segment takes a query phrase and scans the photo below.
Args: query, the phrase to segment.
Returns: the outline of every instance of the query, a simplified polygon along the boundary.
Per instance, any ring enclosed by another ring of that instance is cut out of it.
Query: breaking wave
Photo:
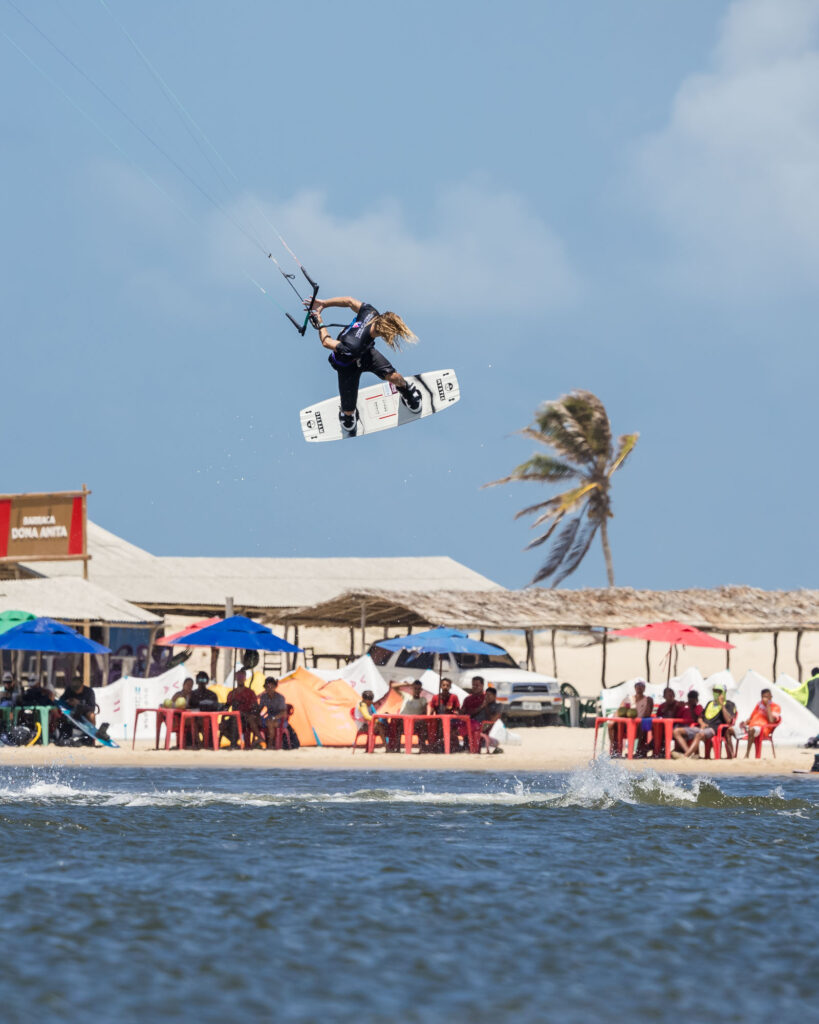
[[[706,777],[683,777],[653,772],[632,773],[617,763],[601,758],[586,768],[559,775],[524,780],[491,778],[477,786],[473,776],[461,780],[464,788],[440,791],[426,783],[410,788],[373,787],[344,791],[229,791],[204,788],[149,788],[142,778],[130,788],[97,788],[52,770],[47,778],[36,774],[23,779],[0,776],[0,805],[195,808],[226,806],[241,807],[294,807],[383,804],[434,807],[438,806],[563,809],[569,808],[608,809],[625,805],[690,808],[714,808],[800,812],[817,808],[817,802],[787,796],[779,785],[764,793],[737,796],[723,791],[715,781]]]

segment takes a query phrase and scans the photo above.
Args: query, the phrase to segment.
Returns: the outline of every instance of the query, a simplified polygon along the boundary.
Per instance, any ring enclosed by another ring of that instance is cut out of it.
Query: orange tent
[[[290,675],[280,680],[278,690],[295,710],[289,721],[296,733],[302,746],[352,746],[358,728],[350,713],[359,700],[357,693],[346,681],[340,679],[327,682],[300,666]]]

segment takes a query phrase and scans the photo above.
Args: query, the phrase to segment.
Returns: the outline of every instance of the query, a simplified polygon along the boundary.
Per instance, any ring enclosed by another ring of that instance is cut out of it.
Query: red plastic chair
[[[736,712],[730,724],[723,724],[718,727],[715,737],[704,739],[705,749],[705,755],[707,759],[713,750],[714,760],[721,760],[721,755],[723,743],[725,744],[726,752],[730,749],[726,731],[733,728],[737,720],[737,714]]]
[[[362,739],[366,750],[368,738],[368,724],[364,722],[364,728],[359,727],[352,746],[353,754],[358,745],[360,739]],[[358,725],[358,720],[355,716],[355,708],[350,708],[350,715],[354,722]],[[375,742],[381,741],[382,746],[384,746],[383,738],[376,732],[373,738]]]
[[[776,756],[773,738],[773,733],[781,722],[781,718],[780,721],[768,726],[764,731],[755,736],[753,741],[754,745],[756,759],[761,759],[762,745],[763,740],[768,740],[771,745],[771,749],[774,760]],[[747,737],[743,737],[745,740],[747,743]]]

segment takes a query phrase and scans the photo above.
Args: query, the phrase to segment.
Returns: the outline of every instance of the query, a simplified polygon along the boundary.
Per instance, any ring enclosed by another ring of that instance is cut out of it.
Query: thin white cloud
[[[666,127],[639,146],[636,173],[642,196],[670,234],[673,272],[688,284],[709,291],[761,294],[815,286],[819,261],[819,0],[737,0],[730,8],[722,24],[709,71],[687,77],[677,91]]]
[[[275,224],[309,269],[320,281],[323,293],[361,294],[375,302],[420,312],[437,312],[462,308],[486,312],[511,312],[525,303],[544,309],[563,307],[575,301],[581,286],[558,235],[530,210],[520,195],[492,189],[483,183],[468,182],[442,190],[429,214],[429,229],[413,222],[396,200],[379,201],[357,215],[342,216],[330,210],[324,193],[303,190],[287,202],[273,205],[246,198],[231,209],[237,221],[253,225],[260,235],[270,239],[269,221]],[[240,260],[241,238],[214,221],[216,244],[224,269]]]

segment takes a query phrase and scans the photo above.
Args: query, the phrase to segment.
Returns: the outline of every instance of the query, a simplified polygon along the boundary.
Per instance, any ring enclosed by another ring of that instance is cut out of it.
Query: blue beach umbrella
[[[439,692],[442,673],[441,654],[459,653],[497,655],[507,654],[503,649],[480,640],[474,640],[462,631],[441,626],[433,629],[401,637],[378,641],[377,646],[393,651],[404,650],[420,653],[438,654]]]
[[[0,650],[13,650],[52,653],[110,654],[110,649],[80,634],[69,626],[47,617],[42,617],[23,622],[0,635]]]
[[[196,646],[282,652],[302,652],[301,648],[293,645],[275,634],[267,627],[259,624],[244,616],[235,615],[183,636],[184,646]]]
[[[400,650],[416,651],[420,653],[464,653],[497,655],[506,653],[502,648],[471,638],[464,632],[442,626],[422,632],[401,637],[377,641],[377,646],[393,651]]]

